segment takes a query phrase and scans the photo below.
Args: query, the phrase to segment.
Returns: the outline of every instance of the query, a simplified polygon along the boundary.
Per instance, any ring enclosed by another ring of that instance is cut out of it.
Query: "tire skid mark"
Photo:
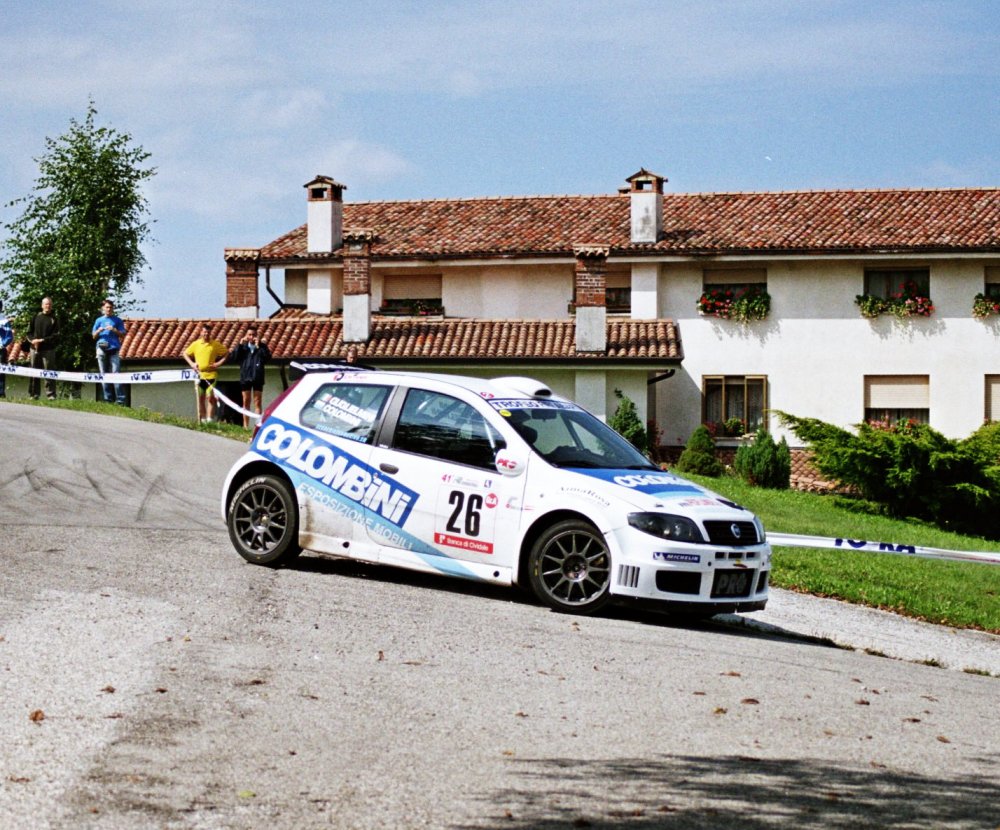
[[[93,490],[101,500],[105,501],[109,500],[98,480],[91,474],[87,460],[77,460],[76,466],[79,466],[81,475],[87,480]]]

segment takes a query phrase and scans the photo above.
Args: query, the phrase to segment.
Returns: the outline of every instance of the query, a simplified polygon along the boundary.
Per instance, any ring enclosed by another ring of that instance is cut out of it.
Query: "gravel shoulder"
[[[767,608],[762,612],[746,616],[730,615],[720,618],[733,625],[740,625],[763,632],[826,640],[839,646],[896,659],[939,666],[948,669],[989,674],[1000,677],[1000,636],[979,631],[947,627],[907,618],[890,612],[839,601],[772,588]]]

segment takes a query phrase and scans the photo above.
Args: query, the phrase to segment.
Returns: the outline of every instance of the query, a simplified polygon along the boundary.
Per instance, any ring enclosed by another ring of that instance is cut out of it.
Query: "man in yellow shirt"
[[[189,345],[182,355],[191,368],[199,372],[199,380],[195,385],[198,418],[200,423],[204,420],[210,421],[215,419],[216,404],[214,393],[218,373],[217,369],[227,360],[228,351],[221,343],[211,338],[211,327],[207,322],[201,325],[200,337]]]

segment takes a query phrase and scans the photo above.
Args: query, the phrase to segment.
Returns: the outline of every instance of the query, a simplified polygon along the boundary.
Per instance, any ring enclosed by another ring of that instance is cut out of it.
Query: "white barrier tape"
[[[0,364],[0,374],[14,375],[58,381],[112,384],[167,383],[182,381],[197,381],[200,373],[189,368],[185,369],[108,373],[104,374],[97,372],[78,372],[40,369],[9,364]]]
[[[781,546],[860,551],[959,561],[968,561],[992,564],[1000,564],[1000,552],[987,552],[957,551],[886,542],[873,542],[840,538],[831,538],[768,532],[767,539],[772,545]]]
[[[198,381],[200,376],[198,372],[189,368],[183,369],[111,373],[73,372],[69,371],[40,369],[9,364],[0,364],[0,374],[22,376],[56,381],[113,384],[169,383],[184,381]],[[215,397],[240,414],[258,420],[261,415],[248,411],[222,394],[217,388],[213,390]]]
[[[245,416],[255,420],[259,420],[261,416],[260,414],[247,410],[231,400],[216,388],[214,388],[213,391],[215,397],[228,407]]]

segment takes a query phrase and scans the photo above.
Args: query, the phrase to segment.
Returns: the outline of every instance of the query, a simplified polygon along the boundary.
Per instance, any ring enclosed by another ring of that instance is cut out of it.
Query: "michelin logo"
[[[334,495],[362,505],[400,528],[404,525],[418,497],[415,492],[386,477],[345,451],[283,422],[272,420],[258,434],[254,442],[254,449],[262,455],[284,466],[297,470],[333,491]]]

